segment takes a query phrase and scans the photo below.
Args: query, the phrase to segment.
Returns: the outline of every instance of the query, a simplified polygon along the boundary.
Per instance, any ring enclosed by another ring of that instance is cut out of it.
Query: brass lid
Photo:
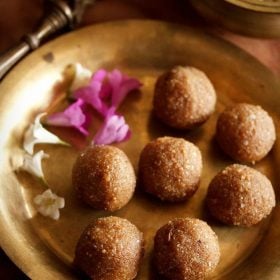
[[[272,38],[275,37],[280,37],[280,0],[202,0],[198,1],[196,0],[190,0],[195,9],[204,17],[220,26],[224,27],[235,32],[251,36]]]
[[[234,5],[238,6],[251,10],[260,12],[279,13],[280,11],[280,0],[225,0],[225,1],[233,4]]]

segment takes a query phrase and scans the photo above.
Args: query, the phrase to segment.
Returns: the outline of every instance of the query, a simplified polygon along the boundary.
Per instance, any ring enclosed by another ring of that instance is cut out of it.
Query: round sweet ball
[[[82,234],[76,246],[74,262],[75,265],[92,279],[114,280],[119,279],[130,280],[136,277],[144,251],[144,246],[143,235],[137,228],[137,227],[125,219],[117,217],[107,217],[105,218],[99,218],[88,225]]]
[[[217,236],[211,228],[205,222],[198,219],[188,218],[179,218],[169,222],[157,231],[154,241],[154,262],[158,273],[166,279],[175,280],[194,280],[205,279],[216,267],[220,258],[220,250]]]
[[[221,114],[218,119],[216,131],[216,138],[222,150],[232,158],[240,162],[254,163],[265,157],[271,149],[275,141],[276,137],[275,127],[272,119],[265,110],[258,106],[244,103],[240,103],[226,109]]]
[[[153,105],[155,115],[163,122],[171,127],[179,129],[191,129],[198,126],[206,121],[215,110],[216,98],[216,94],[213,85],[203,71],[193,67],[187,67],[177,66],[162,74],[158,79],[155,86]]]
[[[89,147],[79,155],[73,167],[72,174],[72,184],[76,191],[78,197],[83,201],[92,207],[101,210],[115,211],[127,204],[133,195],[136,184],[136,178],[134,170],[131,163],[123,151],[113,146],[99,145],[94,145]]]
[[[139,167],[140,185],[146,192],[155,196],[164,201],[168,201],[173,202],[185,200],[191,197],[196,191],[198,187],[202,170],[202,159],[200,151],[195,145],[181,138],[163,137],[148,143],[142,151],[140,156]]]
[[[275,204],[275,196],[273,188],[268,178],[258,171],[250,167],[238,164],[234,164],[227,167],[218,173],[210,183],[206,199],[207,206],[212,216],[224,223],[230,225],[243,226],[247,227],[252,226],[258,223],[263,219],[270,214]]]

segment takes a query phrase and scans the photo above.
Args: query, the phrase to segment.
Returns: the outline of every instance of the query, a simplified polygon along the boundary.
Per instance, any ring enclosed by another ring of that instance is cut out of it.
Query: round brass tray
[[[264,0],[266,1],[258,0],[202,0],[198,1],[194,0],[190,0],[195,9],[204,17],[217,25],[228,29],[232,31],[246,35],[267,38],[280,38],[280,0]]]
[[[59,38],[36,51],[19,64],[6,78],[0,86],[0,128],[1,132],[0,145],[0,244],[15,263],[32,279],[75,279],[79,277],[71,266],[75,245],[83,229],[92,219],[110,214],[90,209],[78,202],[71,186],[71,169],[78,152],[75,148],[56,145],[45,145],[36,148],[43,148],[51,157],[43,162],[47,181],[52,189],[59,195],[65,197],[66,205],[62,211],[60,221],[54,221],[36,214],[32,200],[36,194],[40,193],[45,189],[40,182],[28,174],[13,172],[10,159],[21,149],[23,132],[39,110],[44,110],[48,107],[59,84],[60,76],[65,66],[70,63],[80,62],[94,71],[101,67],[112,69],[116,67],[141,80],[143,86],[140,93],[132,94],[127,98],[121,109],[133,131],[131,140],[118,146],[126,152],[136,169],[140,151],[146,143],[157,137],[165,135],[184,137],[198,145],[202,152],[204,165],[203,174],[199,190],[188,202],[175,204],[165,204],[151,198],[138,190],[129,204],[112,215],[125,217],[138,226],[144,233],[146,244],[146,254],[137,279],[154,279],[154,275],[150,260],[153,244],[153,238],[157,229],[172,218],[188,216],[204,219],[210,224],[218,236],[221,248],[221,261],[211,278],[218,279],[279,279],[280,271],[280,230],[279,223],[280,215],[278,187],[279,183],[280,149],[279,127],[280,119],[280,82],[269,70],[252,57],[236,47],[220,39],[177,25],[152,21],[133,20],[107,23],[88,27]],[[204,198],[209,182],[220,169],[232,162],[220,152],[213,140],[217,116],[226,106],[240,101],[261,104],[273,117],[276,123],[278,139],[274,148],[267,158],[254,166],[270,178],[275,188],[277,196],[277,205],[268,219],[251,228],[242,228],[225,226],[215,222],[208,216],[204,206]],[[195,66],[205,71],[215,86],[218,96],[218,102],[215,114],[200,128],[191,132],[178,132],[170,130],[155,119],[151,112],[151,105],[154,83],[160,73],[177,64]],[[74,140],[84,145],[83,139],[68,132]]]

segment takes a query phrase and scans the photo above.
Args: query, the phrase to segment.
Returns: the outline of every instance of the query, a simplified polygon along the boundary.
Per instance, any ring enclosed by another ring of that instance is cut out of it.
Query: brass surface
[[[218,25],[226,28],[232,31],[251,36],[270,38],[280,38],[280,1],[276,1],[270,0],[266,1],[256,0],[202,0],[198,1],[194,0],[190,0],[191,3],[202,16]]]
[[[38,112],[47,109],[54,96],[54,87],[59,91],[58,83],[61,78],[61,73],[67,64],[79,62],[93,70],[103,67],[107,69],[119,68],[128,74],[138,78],[144,84],[140,92],[129,95],[121,108],[134,134],[130,141],[117,145],[126,152],[136,169],[140,151],[150,140],[166,135],[182,137],[195,143],[202,151],[204,167],[199,190],[188,202],[175,204],[161,203],[138,190],[128,205],[113,214],[127,218],[144,232],[146,243],[146,254],[137,279],[153,279],[150,259],[153,243],[153,238],[157,229],[172,218],[189,216],[203,219],[209,223],[218,236],[221,248],[221,261],[212,276],[213,279],[257,279],[268,280],[279,279],[280,271],[280,210],[279,206],[280,126],[280,82],[269,70],[255,59],[233,45],[212,36],[180,26],[161,22],[133,20],[107,23],[85,28],[62,37],[42,47],[22,61],[4,80],[0,86],[0,149],[0,244],[15,263],[32,279],[75,279],[79,277],[71,267],[75,246],[81,232],[92,219],[109,214],[91,209],[77,201],[71,186],[71,169],[79,149],[56,145],[37,145],[36,150],[42,148],[51,156],[42,163],[47,181],[53,191],[66,198],[66,206],[61,212],[60,221],[54,221],[36,214],[32,199],[44,190],[43,185],[35,178],[23,172],[14,172],[11,166],[11,157],[15,158],[22,145],[23,132]],[[230,227],[219,224],[211,219],[204,208],[204,199],[209,182],[220,169],[233,162],[221,153],[213,138],[218,114],[227,106],[236,102],[249,102],[262,105],[273,117],[276,124],[278,139],[271,153],[254,167],[270,177],[276,192],[277,204],[271,216],[256,226],[249,228]],[[177,64],[195,66],[204,71],[212,81],[219,97],[215,114],[200,128],[190,132],[178,132],[169,129],[156,120],[151,113],[151,104],[155,80],[163,71]],[[82,146],[86,144],[83,139],[68,131],[64,133],[70,135],[73,141]]]
[[[280,1],[278,0],[225,0],[225,1],[241,7],[243,7],[249,10],[253,10],[263,12],[268,12],[273,13],[280,12]]]

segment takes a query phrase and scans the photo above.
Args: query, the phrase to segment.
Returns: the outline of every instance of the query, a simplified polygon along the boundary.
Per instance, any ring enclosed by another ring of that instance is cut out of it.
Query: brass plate
[[[219,151],[213,140],[217,116],[227,105],[243,101],[262,105],[274,118],[276,124],[278,139],[272,153],[255,167],[271,179],[278,195],[280,156],[279,124],[280,120],[280,84],[278,79],[266,68],[252,57],[236,47],[220,39],[180,26],[161,22],[133,20],[107,23],[88,27],[59,38],[36,51],[19,64],[6,78],[0,86],[0,127],[1,131],[0,146],[0,213],[1,246],[18,266],[32,279],[74,279],[78,278],[71,266],[75,245],[83,229],[92,219],[109,214],[90,209],[77,201],[71,186],[71,169],[78,152],[75,148],[56,145],[45,145],[36,148],[43,148],[51,157],[43,162],[47,180],[55,193],[66,198],[66,206],[61,212],[61,220],[55,221],[35,214],[32,199],[35,195],[43,191],[43,186],[34,178],[28,174],[13,172],[9,159],[16,154],[21,145],[24,130],[38,111],[47,109],[63,69],[69,63],[80,62],[93,70],[103,67],[108,69],[119,68],[125,72],[140,79],[144,83],[141,93],[131,94],[126,100],[121,109],[133,131],[132,140],[118,146],[128,154],[136,169],[140,151],[148,141],[164,135],[170,135],[184,137],[198,145],[202,152],[204,165],[202,180],[198,191],[188,202],[176,204],[163,204],[138,191],[128,205],[114,214],[128,219],[135,224],[144,232],[146,243],[146,252],[144,261],[137,279],[151,279],[150,256],[153,244],[153,237],[157,229],[172,218],[189,216],[203,219],[209,222],[219,237],[222,257],[219,265],[213,275],[214,279],[279,279],[280,271],[280,209],[278,203],[270,218],[251,228],[241,228],[224,226],[213,221],[204,210],[204,198],[209,182],[218,171],[233,162]],[[204,126],[191,132],[177,132],[169,129],[154,119],[151,113],[151,102],[155,80],[161,72],[177,64],[194,66],[204,70],[213,82],[218,94],[218,102],[216,112]],[[84,145],[83,139],[68,131],[75,142]]]
[[[201,1],[194,0],[190,0],[195,9],[204,17],[219,26],[241,34],[252,36],[270,38],[280,38],[280,1],[278,0],[236,0],[199,0]]]

